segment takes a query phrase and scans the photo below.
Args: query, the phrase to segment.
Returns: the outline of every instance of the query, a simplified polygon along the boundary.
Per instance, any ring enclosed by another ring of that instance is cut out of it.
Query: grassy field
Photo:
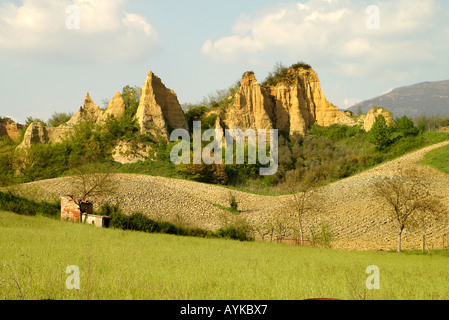
[[[426,155],[421,163],[429,166],[449,174],[449,146],[446,146],[441,148],[434,150]]]
[[[290,300],[328,297],[342,299],[449,299],[449,282],[448,257],[445,252],[431,255],[401,254],[389,252],[351,252],[326,249],[291,247],[272,243],[242,242],[227,240],[191,238],[107,229],[99,229],[92,226],[62,222],[40,216],[31,217],[0,211],[0,299],[105,299],[197,300],[236,299],[259,300]],[[79,266],[80,273],[80,290],[70,290],[66,288],[66,268],[71,265]],[[380,272],[380,290],[366,290],[366,281],[369,275],[364,272],[369,265],[378,265]]]

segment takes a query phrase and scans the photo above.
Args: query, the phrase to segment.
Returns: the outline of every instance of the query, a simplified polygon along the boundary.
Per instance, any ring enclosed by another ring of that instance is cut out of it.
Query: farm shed
[[[108,228],[110,227],[111,217],[95,215],[91,214],[82,214],[82,222],[86,224],[90,224],[95,226],[97,227]]]
[[[76,199],[71,196],[62,196],[61,199],[61,221],[70,221],[89,224],[99,227],[109,228],[110,224],[111,218],[106,216],[99,216],[93,214],[93,203],[89,201],[80,199]]]

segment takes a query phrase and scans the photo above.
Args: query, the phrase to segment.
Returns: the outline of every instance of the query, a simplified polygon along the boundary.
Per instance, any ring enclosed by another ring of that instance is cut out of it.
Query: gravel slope
[[[443,196],[445,205],[449,207],[449,175],[434,169],[417,164],[427,152],[448,144],[448,141],[425,148],[362,173],[321,188],[313,196],[313,201],[321,207],[323,214],[305,217],[304,224],[306,229],[323,219],[327,221],[331,229],[335,234],[333,248],[355,250],[393,250],[396,245],[396,235],[388,216],[380,207],[370,188],[374,181],[380,177],[399,173],[398,168],[416,168],[422,178],[430,183],[435,192]],[[153,217],[165,219],[190,225],[211,229],[216,229],[235,218],[232,213],[218,208],[212,204],[229,205],[229,189],[223,187],[169,178],[129,174],[115,174],[113,178],[118,190],[116,194],[105,197],[92,199],[97,207],[103,202],[118,203],[127,212],[143,212]],[[243,217],[253,225],[260,225],[277,215],[294,213],[290,203],[291,195],[273,196],[265,196],[235,191],[231,191],[236,197]],[[68,177],[30,183],[19,186],[14,191],[21,195],[37,199],[54,200],[63,195],[72,194],[72,188]],[[431,226],[428,233],[428,241],[436,247],[441,246],[443,237],[447,230],[437,226]],[[419,248],[422,236],[405,233],[403,248]]]

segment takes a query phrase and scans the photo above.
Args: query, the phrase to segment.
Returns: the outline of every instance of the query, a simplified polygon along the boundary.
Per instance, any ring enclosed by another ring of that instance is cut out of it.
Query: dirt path
[[[334,247],[339,249],[362,250],[390,250],[395,248],[395,234],[388,217],[373,197],[370,187],[378,177],[396,174],[400,168],[416,168],[422,178],[429,182],[437,193],[444,196],[445,204],[449,206],[449,175],[428,167],[417,164],[429,151],[449,144],[445,142],[420,150],[357,175],[319,189],[319,195],[314,200],[322,207],[324,214],[319,217],[308,217],[304,223],[309,227],[325,218],[335,235]],[[128,212],[143,212],[151,216],[170,220],[190,225],[213,229],[219,228],[227,221],[234,219],[232,214],[213,205],[229,206],[229,197],[230,189],[211,185],[176,179],[129,174],[115,174],[114,179],[119,191],[117,194],[93,200],[98,207],[102,202],[118,203]],[[242,216],[254,225],[259,225],[282,212],[293,212],[288,202],[292,197],[288,195],[278,196],[265,196],[236,191],[231,191],[236,196]],[[51,200],[73,193],[67,177],[30,183],[21,186],[16,192],[28,197]],[[438,245],[446,231],[437,226],[433,226],[428,236],[431,243]],[[405,234],[404,247],[419,247],[419,239]]]

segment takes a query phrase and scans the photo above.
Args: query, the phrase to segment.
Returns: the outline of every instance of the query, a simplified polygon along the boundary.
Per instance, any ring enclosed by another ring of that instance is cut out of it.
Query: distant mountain
[[[412,118],[422,115],[426,115],[430,116],[434,115],[449,116],[449,80],[437,82],[425,82],[395,89],[390,92],[375,98],[361,102],[348,109],[356,114],[361,107],[363,113],[367,112],[372,108],[378,106],[386,108],[393,113],[394,118],[401,117],[405,115]]]

